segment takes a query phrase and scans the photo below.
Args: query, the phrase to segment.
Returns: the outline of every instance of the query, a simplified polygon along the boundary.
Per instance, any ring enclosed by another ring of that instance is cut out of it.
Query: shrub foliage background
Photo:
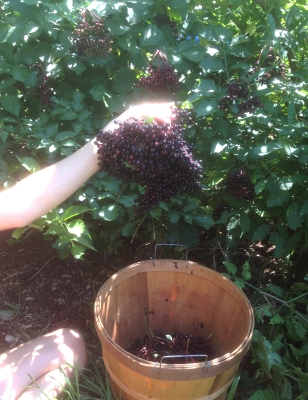
[[[244,240],[253,241],[268,240],[275,248],[275,257],[282,259],[291,256],[297,250],[305,251],[308,243],[307,163],[308,159],[307,108],[307,30],[308,8],[305,1],[227,0],[208,2],[190,0],[78,1],[3,0],[1,4],[0,41],[0,118],[0,183],[6,189],[25,176],[70,154],[93,137],[101,127],[131,105],[145,101],[174,101],[182,107],[194,107],[198,127],[185,131],[185,138],[193,144],[196,158],[202,162],[204,177],[201,191],[192,196],[181,196],[151,210],[148,214],[135,217],[133,201],[145,189],[134,184],[126,185],[102,172],[98,173],[64,203],[26,228],[15,229],[12,240],[20,238],[36,227],[51,239],[61,258],[71,254],[80,259],[87,248],[113,252],[139,238],[143,242],[182,243],[193,249],[199,245],[202,231],[211,229],[211,235],[229,255]],[[285,381],[285,372],[274,356],[264,361],[264,354],[271,354],[265,337],[260,333],[255,342],[254,355],[268,379],[276,382],[275,393],[292,399],[292,389],[301,400],[301,393],[308,393],[307,384],[299,390],[299,381],[307,382],[306,373],[292,373],[293,379]],[[176,93],[153,93],[137,86],[138,79],[145,74],[157,49],[163,52],[176,72],[180,82],[180,91]],[[103,52],[86,52],[75,44],[79,21],[95,20],[98,16],[102,18],[105,31],[100,33],[91,32],[91,39],[101,38]],[[307,351],[302,333],[307,331],[307,322],[299,321],[299,332],[290,337],[298,344],[296,350],[285,344],[290,364],[301,359],[298,371],[307,364],[302,359]],[[240,172],[245,175],[253,188],[253,195],[243,198],[234,194],[227,175]],[[231,83],[239,84],[249,95],[229,97]],[[271,322],[282,326],[289,321],[289,333],[296,314]],[[302,281],[308,268],[303,268],[296,273]],[[280,381],[289,388],[285,393],[276,387]],[[280,292],[281,297],[289,296],[288,301],[296,295]],[[303,282],[301,302],[308,286]],[[253,108],[244,103],[254,98]],[[270,372],[274,364],[276,373]]]

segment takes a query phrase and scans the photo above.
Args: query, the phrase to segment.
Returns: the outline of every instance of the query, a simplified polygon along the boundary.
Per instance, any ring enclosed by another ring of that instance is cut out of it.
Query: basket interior
[[[118,276],[107,284],[99,295],[100,320],[109,337],[123,349],[127,349],[136,339],[146,336],[150,329],[154,335],[162,334],[172,334],[176,332],[184,334],[196,334],[206,337],[211,336],[209,343],[215,352],[215,358],[231,353],[245,340],[251,328],[251,308],[246,298],[239,289],[227,279],[213,271],[203,267],[185,268],[174,268],[174,264],[163,270],[152,269],[145,271],[139,270],[135,273],[129,272],[125,278]]]

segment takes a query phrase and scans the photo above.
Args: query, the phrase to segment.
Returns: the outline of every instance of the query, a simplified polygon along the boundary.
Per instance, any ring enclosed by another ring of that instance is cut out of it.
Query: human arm
[[[27,177],[11,188],[0,193],[0,231],[2,230],[26,226],[64,201],[70,196],[93,175],[98,171],[97,150],[95,143],[95,139],[93,139],[74,153],[62,160],[39,171]],[[133,107],[122,114],[115,120],[125,120],[131,116],[140,117],[146,115],[150,115],[161,121],[170,122],[173,105],[173,103],[160,103],[158,104],[148,103]],[[116,126],[112,120],[104,129],[111,130]]]

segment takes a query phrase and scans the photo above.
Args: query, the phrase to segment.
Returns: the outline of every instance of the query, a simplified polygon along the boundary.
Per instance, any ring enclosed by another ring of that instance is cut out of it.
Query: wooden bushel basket
[[[247,298],[239,288],[220,274],[193,261],[163,260],[142,261],[127,267],[112,276],[102,287],[98,293],[95,303],[95,322],[96,330],[102,345],[104,362],[109,374],[112,393],[115,400],[215,400],[224,400],[240,362],[248,350],[252,338],[254,323],[253,310]],[[209,344],[215,353],[215,358],[205,362],[178,364],[156,363],[144,360],[129,353],[126,349],[137,339],[147,335],[147,327],[153,332],[193,334],[197,331],[200,336],[207,337],[211,334]]]

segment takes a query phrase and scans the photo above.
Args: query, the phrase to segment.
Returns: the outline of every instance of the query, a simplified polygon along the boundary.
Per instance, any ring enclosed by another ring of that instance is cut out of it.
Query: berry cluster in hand
[[[111,47],[112,43],[109,33],[105,27],[103,19],[88,10],[84,10],[81,15],[77,23],[77,25],[73,33],[73,51],[80,57],[102,58],[106,58],[111,51]]]
[[[170,26],[171,29],[174,36],[177,37],[178,35],[178,30],[177,25],[175,21],[170,19],[170,17],[165,13],[163,14],[159,14],[155,17],[155,21],[158,27],[162,27],[160,26],[166,25]]]
[[[140,77],[135,87],[140,87],[144,88],[153,92],[170,93],[176,93],[180,91],[179,80],[174,70],[167,59],[167,58],[161,51],[157,51],[154,56],[145,76]],[[158,65],[154,66],[153,60],[157,57]]]
[[[222,110],[229,111],[231,103],[238,102],[239,109],[238,114],[241,115],[245,113],[252,113],[255,108],[264,106],[260,100],[255,93],[251,90],[249,85],[246,80],[238,79],[232,79],[227,86],[227,91],[226,96],[221,97],[219,108]]]
[[[100,170],[105,171],[126,183],[136,183],[146,187],[145,193],[138,196],[135,201],[138,205],[136,214],[144,213],[161,202],[166,202],[177,195],[186,193],[190,194],[200,189],[201,171],[201,165],[193,159],[190,147],[182,137],[182,133],[187,126],[192,123],[191,110],[180,110],[175,107],[175,113],[170,125],[154,121],[149,122],[145,119],[139,119],[132,117],[123,122],[118,122],[117,127],[114,131],[100,131],[95,139],[98,150]]]
[[[50,82],[51,78],[46,74],[45,69],[42,63],[37,63],[31,68],[35,70],[38,80],[38,84],[35,88],[34,93],[35,97],[36,95],[40,101],[42,105],[51,105],[52,101],[51,102],[51,98],[54,94],[50,86]]]
[[[232,196],[239,199],[240,198],[247,200],[254,200],[254,186],[252,182],[250,177],[248,176],[243,168],[241,168],[234,172],[230,172],[227,176],[226,181],[226,189],[230,192]]]

